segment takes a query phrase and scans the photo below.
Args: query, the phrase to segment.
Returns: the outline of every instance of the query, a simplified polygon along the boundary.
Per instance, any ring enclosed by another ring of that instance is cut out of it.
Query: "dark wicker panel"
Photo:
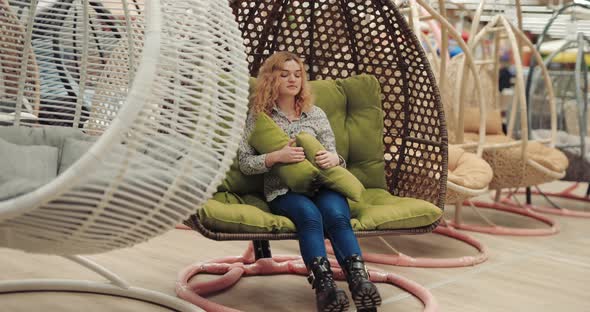
[[[303,57],[311,80],[344,78],[363,73],[375,75],[381,83],[384,117],[384,135],[387,182],[392,194],[427,200],[443,208],[445,194],[447,162],[447,136],[439,94],[434,77],[421,46],[404,19],[392,2],[384,0],[369,1],[365,0],[344,1],[330,0],[315,1],[277,0],[242,1],[238,0],[231,3],[246,45],[251,74],[255,76],[266,57],[277,51],[291,51]]]

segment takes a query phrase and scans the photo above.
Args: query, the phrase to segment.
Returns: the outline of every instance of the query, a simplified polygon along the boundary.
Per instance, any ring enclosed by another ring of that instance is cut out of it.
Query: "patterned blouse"
[[[248,144],[248,139],[255,125],[256,120],[254,113],[248,115],[244,132],[238,153],[239,165],[240,170],[246,175],[264,174],[264,194],[268,203],[279,196],[287,193],[289,189],[280,179],[277,175],[272,172],[266,167],[265,162],[266,154],[258,154],[254,148]],[[302,131],[304,131],[314,136],[329,152],[336,153],[335,136],[325,113],[319,107],[315,106],[308,112],[302,112],[301,117],[297,120],[290,121],[286,116],[279,108],[275,106],[270,116],[287,135],[292,138]],[[342,157],[339,156],[341,166],[345,167],[346,165]]]

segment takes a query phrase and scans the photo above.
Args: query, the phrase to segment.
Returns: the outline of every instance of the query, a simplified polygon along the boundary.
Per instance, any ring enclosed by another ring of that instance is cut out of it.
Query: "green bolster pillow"
[[[320,169],[319,176],[320,183],[328,188],[338,192],[350,199],[357,202],[361,201],[362,194],[365,190],[365,188],[361,182],[351,173],[347,169],[340,166],[336,166],[328,169]],[[313,136],[305,132],[301,132],[296,137],[297,145],[303,147],[307,160],[317,166],[315,162],[315,156],[319,150],[326,150],[321,143]]]
[[[264,154],[276,151],[281,149],[288,144],[289,138],[287,134],[265,113],[260,113],[257,117],[255,126],[249,138],[249,143],[259,154]],[[315,185],[315,181],[320,171],[308,161],[305,160],[297,163],[285,164],[277,164],[270,170],[274,173],[278,175],[282,182],[286,184],[289,189],[295,192],[302,193],[308,193],[314,190]]]

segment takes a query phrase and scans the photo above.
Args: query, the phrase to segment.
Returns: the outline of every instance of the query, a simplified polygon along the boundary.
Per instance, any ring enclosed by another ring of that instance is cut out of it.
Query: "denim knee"
[[[303,203],[294,211],[291,212],[292,220],[300,230],[306,229],[307,230],[323,230],[323,218],[320,212],[315,205],[311,203]]]

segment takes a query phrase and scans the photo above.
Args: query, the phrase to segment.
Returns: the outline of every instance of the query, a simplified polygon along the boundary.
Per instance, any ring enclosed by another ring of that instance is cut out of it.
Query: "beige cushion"
[[[486,112],[486,134],[503,134],[502,127],[502,118],[500,110],[488,109]],[[480,112],[479,108],[467,107],[464,112],[464,132],[468,132],[479,133],[480,117]]]
[[[527,154],[530,158],[532,160],[538,163],[544,167],[556,172],[562,172],[566,170],[568,166],[569,162],[567,156],[562,152],[557,149],[548,147],[544,145],[537,142],[532,142],[528,144],[527,150]]]
[[[557,149],[548,147],[538,142],[529,142],[527,146],[527,157],[548,169],[555,172],[562,172],[566,170],[569,163],[566,155]],[[507,143],[515,140],[503,135],[486,135],[486,144]],[[476,142],[478,139],[478,134],[474,133],[465,133],[465,142]]]
[[[448,152],[449,157],[448,170],[448,181],[463,187],[476,190],[486,188],[493,178],[493,171],[489,164],[484,160],[475,154],[466,152],[462,149],[451,145],[449,145]]]

